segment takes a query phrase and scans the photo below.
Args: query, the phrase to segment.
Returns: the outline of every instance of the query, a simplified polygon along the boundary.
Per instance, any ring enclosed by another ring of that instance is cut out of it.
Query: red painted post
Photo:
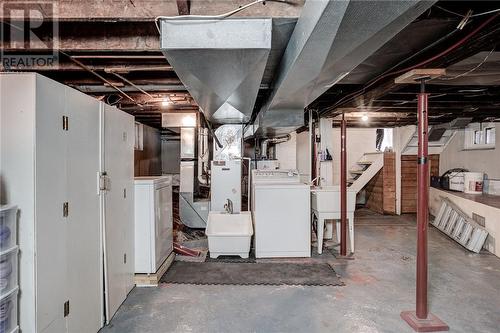
[[[346,122],[343,114],[342,113],[341,130],[341,152],[340,171],[341,175],[340,180],[340,193],[341,203],[340,207],[341,211],[341,227],[340,256],[347,256],[347,178],[346,180],[347,172],[346,149]]]
[[[428,211],[429,170],[428,157],[428,94],[425,93],[425,79],[420,79],[421,90],[417,97],[418,99],[418,133],[417,174],[417,188],[418,192],[417,201],[417,256],[416,279],[416,311],[405,311],[401,312],[401,318],[407,322],[416,332],[426,332],[449,331],[449,326],[436,316],[428,311],[428,302],[427,298],[428,282],[428,260],[427,243],[428,221],[429,212]]]
[[[427,242],[428,220],[428,207],[429,175],[428,152],[428,95],[424,90],[424,81],[421,82],[421,91],[418,95],[418,131],[417,180],[418,191],[417,206],[417,265],[416,288],[416,316],[420,319],[425,319],[428,315],[427,286],[428,274]]]

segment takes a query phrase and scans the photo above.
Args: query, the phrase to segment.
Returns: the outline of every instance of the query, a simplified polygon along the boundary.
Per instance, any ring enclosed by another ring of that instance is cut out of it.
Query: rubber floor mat
[[[249,255],[249,258],[242,258],[239,256],[230,256],[222,255],[217,258],[210,258],[210,252],[208,252],[206,257],[205,262],[211,262],[232,263],[255,263],[256,261],[255,254],[254,256],[253,251],[251,251]]]
[[[160,281],[164,283],[205,285],[295,285],[318,286],[343,286],[344,284],[337,275],[330,265],[323,263],[319,264],[287,263],[236,263],[206,262],[196,263],[175,261]]]

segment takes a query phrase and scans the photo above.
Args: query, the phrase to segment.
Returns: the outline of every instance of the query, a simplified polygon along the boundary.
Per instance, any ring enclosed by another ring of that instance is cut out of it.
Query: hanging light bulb
[[[369,118],[367,114],[365,114],[361,117],[362,121],[367,122]]]
[[[168,97],[164,97],[161,102],[161,106],[164,108],[168,107],[171,103],[170,99]]]

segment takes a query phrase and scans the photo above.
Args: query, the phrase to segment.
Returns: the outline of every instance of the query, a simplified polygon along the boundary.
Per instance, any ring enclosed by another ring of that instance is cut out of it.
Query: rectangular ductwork
[[[255,124],[256,134],[263,136],[293,131],[304,124],[304,108],[350,73],[354,69],[432,5],[436,1],[395,1],[391,0],[381,1],[370,1],[354,0],[348,1],[308,0],[305,4],[283,56],[274,83],[274,89],[269,98],[260,111]]]
[[[244,123],[250,120],[257,95],[262,79],[271,47],[272,31],[272,19],[233,19],[215,20],[185,19],[181,20],[171,19],[162,19],[160,23],[161,29],[161,49],[183,83],[209,121],[220,124],[237,123]]]

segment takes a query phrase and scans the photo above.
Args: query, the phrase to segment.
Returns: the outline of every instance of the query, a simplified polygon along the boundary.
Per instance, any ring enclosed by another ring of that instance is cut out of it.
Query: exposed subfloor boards
[[[356,236],[357,251],[354,261],[335,260],[327,250],[320,258],[316,255],[310,260],[330,262],[347,286],[341,287],[268,286],[200,286],[163,284],[156,288],[135,288],[115,316],[109,326],[103,329],[102,333],[121,332],[348,332],[413,332],[399,317],[401,310],[414,308],[415,296],[415,257],[416,237],[415,218],[412,214],[396,217],[380,216],[362,210],[356,219]],[[429,309],[450,325],[450,332],[498,332],[500,321],[498,310],[500,306],[500,259],[488,253],[472,254],[431,227],[429,231]]]

